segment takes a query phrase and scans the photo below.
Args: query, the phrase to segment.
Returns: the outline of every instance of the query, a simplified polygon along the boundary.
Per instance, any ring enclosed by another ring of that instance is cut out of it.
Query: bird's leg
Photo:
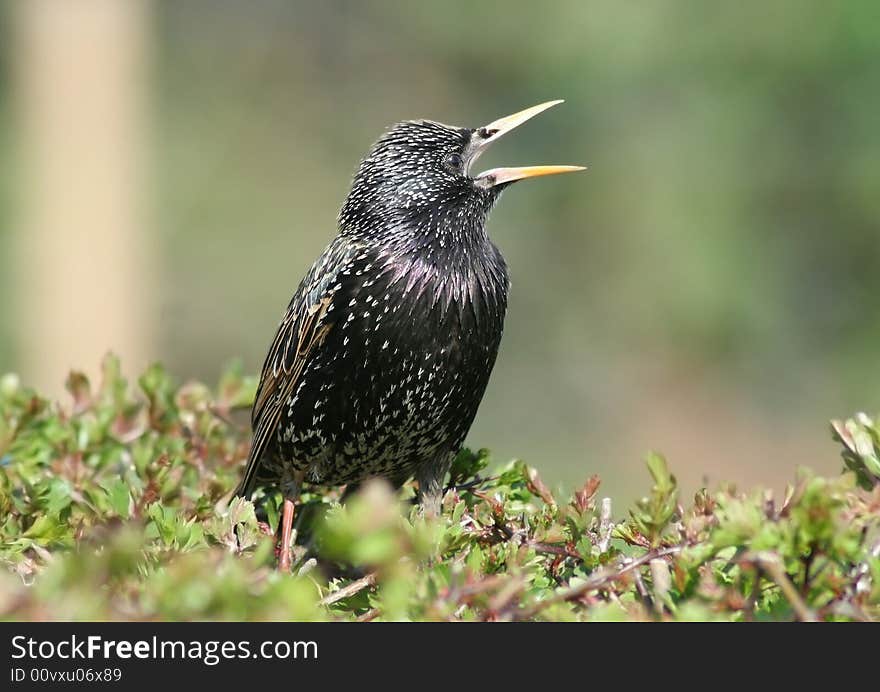
[[[280,532],[278,570],[284,573],[289,573],[291,565],[291,546],[290,546],[295,506],[295,500],[285,497],[283,504],[283,511]]]
[[[281,486],[284,497],[281,522],[279,528],[280,537],[279,546],[278,570],[284,573],[289,573],[291,566],[291,542],[295,505],[299,497],[300,489],[304,474],[299,472],[284,476]]]
[[[448,455],[436,461],[422,466],[418,470],[416,476],[419,485],[418,500],[425,515],[431,517],[436,517],[440,515],[441,505],[444,489],[443,481],[452,461],[452,455]]]

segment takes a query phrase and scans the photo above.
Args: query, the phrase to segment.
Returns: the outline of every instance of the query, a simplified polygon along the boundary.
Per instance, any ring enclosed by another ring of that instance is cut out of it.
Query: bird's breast
[[[332,335],[359,370],[386,373],[392,378],[415,364],[411,358],[419,358],[438,372],[430,379],[468,367],[496,352],[500,341],[506,309],[507,279],[503,264],[471,262],[461,263],[444,262],[418,256],[377,258],[378,271],[361,283],[355,295],[343,297],[343,313],[338,314]]]
[[[507,277],[502,265],[444,267],[415,258],[374,258],[355,291],[334,296],[333,323],[319,352],[307,366],[289,405],[284,437],[294,445],[293,454],[309,460],[313,477],[353,480],[359,473],[378,474],[397,467],[405,470],[438,454],[438,450],[451,450],[460,445],[472,421],[494,365],[502,333],[506,303]]]

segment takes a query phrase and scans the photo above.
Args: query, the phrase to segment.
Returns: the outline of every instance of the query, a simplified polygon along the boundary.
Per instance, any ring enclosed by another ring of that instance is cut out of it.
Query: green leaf
[[[129,486],[122,479],[116,478],[109,481],[102,485],[107,497],[110,507],[115,514],[124,519],[128,519],[131,515],[132,501]]]

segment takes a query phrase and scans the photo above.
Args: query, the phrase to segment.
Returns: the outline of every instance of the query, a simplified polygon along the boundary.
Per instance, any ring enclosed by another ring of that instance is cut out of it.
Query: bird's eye
[[[462,156],[456,153],[452,153],[446,157],[446,164],[452,169],[456,171],[461,171],[463,164],[463,160]]]

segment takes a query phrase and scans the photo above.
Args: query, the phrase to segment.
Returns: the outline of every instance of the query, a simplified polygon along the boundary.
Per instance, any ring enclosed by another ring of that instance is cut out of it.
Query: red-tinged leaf
[[[583,487],[575,493],[574,500],[575,507],[582,513],[592,508],[593,504],[592,502],[598,490],[601,481],[598,475],[593,475],[588,479]]]
[[[140,405],[138,407],[130,411],[118,413],[111,424],[110,429],[111,435],[120,442],[126,444],[130,443],[139,438],[146,431],[148,424],[148,417],[146,412]]]
[[[66,389],[71,395],[73,399],[73,414],[77,415],[82,413],[90,408],[92,404],[92,395],[89,381],[87,377],[84,373],[77,371],[71,371],[69,374],[65,384]]]
[[[551,492],[542,481],[536,469],[528,468],[528,478],[527,487],[532,494],[538,496],[548,505],[556,505],[555,500]]]

